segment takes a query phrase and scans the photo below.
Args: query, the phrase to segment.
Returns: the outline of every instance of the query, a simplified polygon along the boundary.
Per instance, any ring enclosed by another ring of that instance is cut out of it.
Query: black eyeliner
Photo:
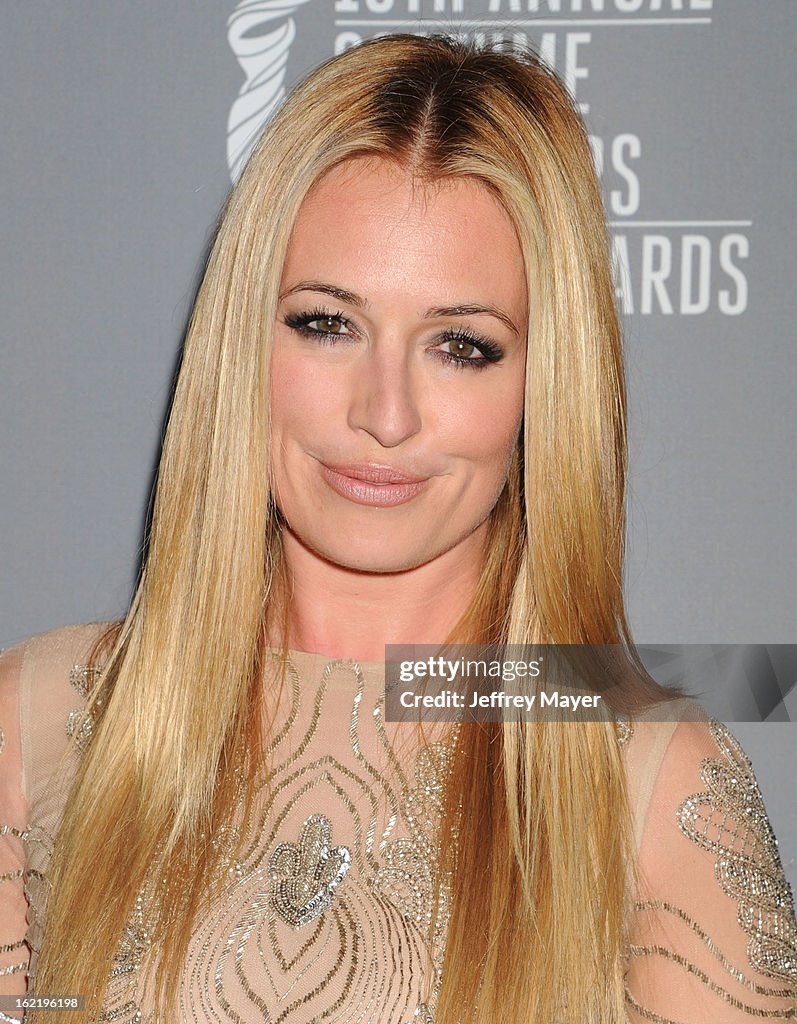
[[[344,336],[331,332],[319,331],[310,327],[309,324],[317,320],[338,320],[344,328],[349,328],[351,325],[349,320],[340,312],[332,312],[327,309],[316,308],[305,313],[291,314],[286,314],[283,319],[285,325],[306,337],[319,338],[332,338]]]
[[[468,367],[473,370],[482,370],[493,364],[499,362],[503,359],[505,352],[500,346],[466,327],[444,329],[441,333],[443,343],[461,341],[473,346],[479,354],[479,358],[464,358],[453,353],[438,349],[433,350],[433,354],[446,364],[457,369]]]
[[[504,350],[493,342],[465,327],[444,329],[438,337],[437,343],[454,342],[460,341],[472,345],[479,353],[479,358],[463,358],[454,353],[433,349],[434,354],[448,364],[458,368],[469,365],[471,369],[482,369],[501,360],[504,355]],[[334,312],[327,308],[316,307],[306,312],[286,314],[283,319],[284,324],[305,337],[327,340],[345,336],[335,332],[318,331],[308,325],[317,320],[336,320],[346,329],[351,328],[351,322],[341,311]]]

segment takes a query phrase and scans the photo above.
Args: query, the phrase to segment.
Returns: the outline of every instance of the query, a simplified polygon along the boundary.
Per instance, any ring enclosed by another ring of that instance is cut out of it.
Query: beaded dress
[[[272,730],[269,759],[276,776],[259,806],[251,841],[238,858],[225,861],[226,893],[194,930],[181,983],[179,1020],[187,1022],[383,1024],[433,1023],[445,949],[446,905],[432,941],[427,938],[432,904],[437,822],[455,727],[436,722],[419,742],[415,726],[384,721],[384,667],[292,651]],[[797,934],[792,897],[750,763],[725,725],[707,719],[689,722],[674,716],[668,721],[636,719],[617,733],[627,771],[636,845],[639,885],[628,926],[625,981],[628,1020],[680,1024],[797,1019]],[[71,735],[80,727],[74,759],[91,736],[81,715],[91,680],[87,660],[100,626],[59,629],[6,652],[0,659],[0,993],[24,993],[35,972],[48,887],[47,866],[69,784],[70,767],[58,766]],[[128,1024],[151,1020],[152,1004],[147,979],[147,897],[142,893],[123,932],[106,995],[104,1020]]]

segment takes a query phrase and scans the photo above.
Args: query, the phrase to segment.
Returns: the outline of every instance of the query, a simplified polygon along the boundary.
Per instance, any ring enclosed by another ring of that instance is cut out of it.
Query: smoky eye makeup
[[[283,319],[284,324],[303,336],[322,340],[326,337],[333,338],[344,333],[344,330],[350,328],[350,322],[342,312],[333,312],[327,309],[315,308],[306,312],[286,314]]]
[[[465,326],[444,329],[438,333],[429,349],[430,353],[444,363],[457,368],[483,369],[502,360],[506,352],[501,345]],[[335,311],[329,308],[316,307],[303,312],[289,313],[282,318],[285,325],[303,337],[315,340],[323,344],[336,344],[339,339],[351,337],[352,323],[341,311]]]
[[[503,348],[491,340],[467,328],[454,328],[441,331],[439,344],[450,346],[449,351],[438,348],[432,350],[440,357],[458,367],[470,367],[474,369],[481,369],[491,364],[500,362],[504,355]]]

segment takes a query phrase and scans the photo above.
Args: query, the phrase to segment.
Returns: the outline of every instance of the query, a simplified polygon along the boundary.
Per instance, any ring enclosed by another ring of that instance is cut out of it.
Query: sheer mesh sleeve
[[[637,820],[639,848],[639,881],[631,922],[626,987],[629,1022],[652,1021],[662,1024],[748,1024],[752,1019],[797,1020],[797,932],[792,895],[784,875],[777,846],[749,760],[729,730],[717,721],[682,721],[678,723],[634,725],[634,742],[641,751],[653,748],[663,732],[667,740],[654,781],[640,784],[646,813]],[[632,785],[632,800],[641,798]]]
[[[25,852],[23,842],[25,836],[26,808],[23,788],[19,690],[20,673],[23,647],[17,647],[0,655],[0,994],[4,996],[26,994],[30,951],[25,941],[27,904],[24,889]],[[21,1015],[14,1016],[8,1008],[0,1005],[0,1021],[18,1021]]]

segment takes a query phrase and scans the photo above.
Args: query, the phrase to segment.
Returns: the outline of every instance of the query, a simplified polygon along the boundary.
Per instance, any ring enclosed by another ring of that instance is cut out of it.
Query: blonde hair
[[[153,870],[174,896],[157,921],[159,1006],[173,1008],[192,926],[216,883],[220,835],[242,799],[246,835],[267,732],[258,700],[266,627],[285,627],[285,578],[278,517],[270,488],[268,392],[270,342],[288,237],[306,193],[325,171],[349,157],[368,155],[399,161],[423,181],[471,176],[493,190],[514,220],[534,300],[529,329],[524,428],[506,486],[491,517],[488,551],[478,590],[453,637],[470,641],[630,644],[622,597],[626,455],[622,353],[601,199],[585,130],[563,85],[538,59],[438,38],[393,35],[369,41],[322,65],[296,89],[277,113],[228,199],[191,319],[160,464],[148,554],[132,608],[116,632],[101,687],[92,697],[95,731],[71,792],[51,865],[52,886],[36,980],[38,991],[84,992],[89,997],[85,1019],[95,1019],[132,899]],[[612,722],[572,725],[511,724],[463,727],[450,775],[441,829],[440,878],[452,877],[452,903],[436,1024],[466,1020],[624,1022],[622,943],[633,865],[624,771]],[[460,805],[478,827],[456,832]]]

